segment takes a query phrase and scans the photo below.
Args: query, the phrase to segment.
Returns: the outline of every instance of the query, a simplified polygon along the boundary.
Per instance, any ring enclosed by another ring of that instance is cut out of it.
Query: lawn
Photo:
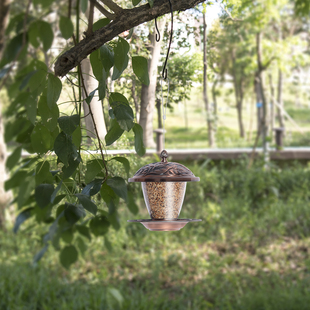
[[[79,249],[79,260],[68,271],[59,264],[58,253],[51,247],[37,266],[32,264],[33,255],[41,248],[41,236],[44,232],[44,227],[34,227],[31,221],[24,223],[16,235],[9,231],[0,233],[0,309],[193,309],[245,309],[249,310],[270,309],[309,309],[310,295],[310,218],[309,197],[310,171],[308,167],[297,164],[280,168],[273,165],[269,171],[262,170],[259,163],[249,170],[245,169],[245,163],[237,163],[234,167],[226,163],[215,164],[199,163],[188,165],[193,172],[201,177],[201,182],[189,183],[181,218],[202,218],[202,222],[189,224],[180,232],[150,232],[138,223],[126,223],[127,219],[148,218],[139,188],[135,196],[140,208],[139,214],[133,215],[123,205],[119,211],[121,227],[118,231],[111,229],[106,237],[94,239],[90,242],[83,238],[89,246],[87,250]],[[75,232],[73,242],[82,237]],[[61,241],[61,246],[66,245],[65,241]]]

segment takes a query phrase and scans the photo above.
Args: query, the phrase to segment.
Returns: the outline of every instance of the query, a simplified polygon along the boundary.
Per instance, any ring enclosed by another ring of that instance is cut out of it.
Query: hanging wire
[[[167,81],[168,89],[166,101],[166,105],[164,102],[163,95],[163,88],[162,84],[164,79],[162,76],[161,81],[161,97],[162,105],[163,123],[163,151],[165,148],[165,126],[166,114],[167,108],[169,101],[170,84],[170,80],[168,78]]]
[[[172,5],[171,0],[168,0],[169,2],[171,14],[171,30],[169,42],[167,53],[164,65],[163,67],[162,76],[163,79],[166,80],[168,75],[167,68],[166,68],[172,42],[173,34],[173,9]],[[160,33],[157,24],[157,18],[155,18],[155,27],[157,32],[156,35],[156,41],[159,42],[160,40]]]

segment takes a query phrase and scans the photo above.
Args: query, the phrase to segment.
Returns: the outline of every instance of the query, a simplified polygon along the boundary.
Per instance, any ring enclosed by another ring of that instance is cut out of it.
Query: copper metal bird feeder
[[[152,231],[172,231],[179,230],[185,226],[188,222],[197,221],[202,221],[197,219],[178,219],[184,199],[187,182],[195,182],[201,180],[197,177],[186,167],[178,163],[167,161],[168,154],[166,150],[163,150],[160,155],[161,161],[159,162],[148,164],[139,169],[133,177],[128,179],[128,182],[141,182],[145,202],[151,219],[143,220],[130,220],[127,222],[140,222],[148,229]]]

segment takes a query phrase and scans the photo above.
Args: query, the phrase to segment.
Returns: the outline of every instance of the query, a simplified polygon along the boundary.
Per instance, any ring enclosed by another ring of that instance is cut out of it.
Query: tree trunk
[[[271,138],[271,142],[273,139],[273,130],[275,126],[275,90],[272,78],[272,74],[270,72],[269,77],[270,89],[271,99],[270,116],[270,122]]]
[[[258,83],[257,87],[261,97],[262,103],[262,111],[261,130],[263,143],[263,147],[264,159],[265,163],[269,161],[269,157],[268,148],[269,144],[267,141],[268,126],[267,117],[267,103],[264,91],[264,82],[263,71],[264,69],[262,59],[262,43],[261,45],[262,38],[262,34],[260,31],[256,36],[256,41],[257,63],[258,68],[257,77],[257,83]]]
[[[242,81],[240,76],[238,80],[236,69],[235,53],[233,49],[231,53],[232,58],[232,62],[233,70],[232,69],[233,76],[235,95],[236,101],[236,105],[238,117],[239,131],[239,135],[242,139],[243,138],[245,137],[243,121],[242,112],[243,100],[243,96]]]
[[[213,124],[211,118],[211,114],[209,102],[207,92],[207,32],[206,15],[204,11],[203,16],[203,61],[204,65],[203,72],[203,97],[205,105],[207,116],[208,137],[208,141],[209,147],[214,147],[214,139]]]
[[[8,176],[6,170],[5,164],[7,156],[7,152],[6,145],[4,139],[4,130],[2,114],[2,106],[0,101],[0,229],[5,229],[5,209],[12,196],[10,192],[5,192],[4,186],[4,182],[7,180]],[[5,31],[8,20],[9,12],[10,0],[0,0],[0,58],[1,60],[4,48],[5,36]]]
[[[279,69],[278,72],[278,78],[277,97],[277,101],[279,105],[283,108],[284,108],[282,93],[283,95],[283,74],[281,69]],[[284,118],[283,109],[282,110],[279,106],[277,109],[277,110],[279,126],[282,128],[285,128]]]
[[[150,41],[150,45],[149,49],[150,53],[150,57],[148,61],[148,70],[150,82],[148,86],[142,84],[141,97],[140,118],[139,123],[143,129],[143,137],[144,145],[149,148],[155,148],[156,146],[153,136],[153,119],[154,111],[156,96],[155,96],[157,81],[157,70],[160,56],[161,42],[156,42],[155,37],[155,31],[150,33],[149,37]],[[163,32],[166,20],[164,16],[163,18],[158,21],[158,28],[160,32],[160,36],[163,37]]]
[[[100,100],[99,102],[97,97],[94,97],[90,104],[93,114],[99,137],[103,142],[107,132],[104,118],[102,104]],[[93,74],[91,66],[89,59],[84,59],[81,64],[82,71],[85,85],[88,94],[95,89],[98,88],[98,82],[94,77],[93,79]],[[91,139],[96,137],[94,126],[91,116],[89,113],[89,107],[85,99],[83,102],[85,127],[87,131],[87,136],[89,137],[88,141],[89,145],[91,143]],[[84,96],[85,98],[85,93]]]

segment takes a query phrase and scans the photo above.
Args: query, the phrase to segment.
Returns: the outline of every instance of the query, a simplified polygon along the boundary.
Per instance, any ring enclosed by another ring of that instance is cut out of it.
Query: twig
[[[89,13],[88,18],[88,27],[86,32],[86,36],[89,36],[93,34],[93,26],[94,10],[94,2],[92,1],[90,1]]]
[[[108,11],[95,0],[90,0],[99,11],[109,19],[111,20],[115,19],[115,14],[113,14]]]
[[[20,55],[26,43],[26,35],[27,33],[26,28],[29,11],[30,6],[32,2],[32,0],[29,0],[27,5],[26,12],[24,17],[23,26],[23,31],[24,29],[22,40],[22,45],[19,51],[16,55],[11,65],[3,78],[2,82],[0,85],[0,91],[6,82],[15,62],[16,62]]]
[[[101,140],[99,137],[97,126],[95,122],[91,106],[89,103],[89,113],[91,116],[93,122],[96,135],[98,142],[101,155],[106,173],[106,175],[103,182],[107,179],[108,174],[108,170],[106,165],[102,147]],[[88,96],[87,90],[85,85],[83,76],[81,68],[81,66],[79,63],[79,69],[82,86],[85,94],[85,98],[89,97]]]
[[[119,13],[123,11],[124,10],[113,1],[111,0],[99,0],[115,13]]]
[[[69,20],[71,17],[71,12],[72,4],[72,0],[69,0],[68,7],[68,16]]]

